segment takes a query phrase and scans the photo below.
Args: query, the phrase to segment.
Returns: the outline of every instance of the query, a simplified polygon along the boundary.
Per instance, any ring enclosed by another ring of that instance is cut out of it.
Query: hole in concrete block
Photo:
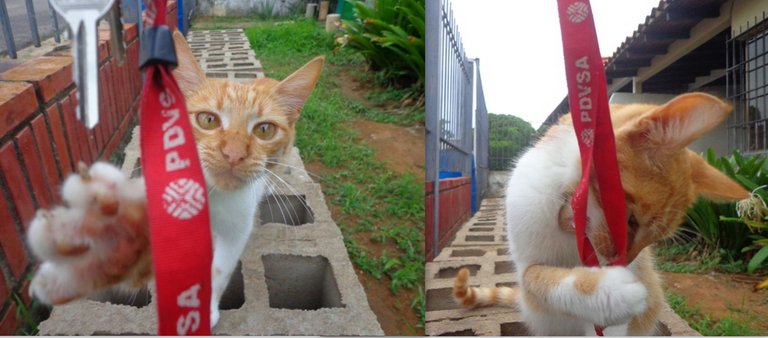
[[[510,323],[501,323],[501,336],[529,336],[530,334],[525,326],[523,322],[514,322]]]
[[[509,255],[508,250],[509,249],[504,248],[501,248],[497,249],[497,255],[500,256]]]
[[[235,78],[257,78],[258,76],[257,74],[251,73],[235,73]]]
[[[472,225],[475,226],[483,226],[496,225],[496,223],[494,222],[476,222]]]
[[[231,53],[233,55],[247,55],[247,52],[243,51],[236,51]]]
[[[479,257],[484,256],[485,252],[484,250],[476,249],[464,249],[462,250],[453,250],[450,255],[450,257]]]
[[[262,256],[262,259],[269,297],[269,304],[271,308],[293,309],[300,310],[315,310],[323,308],[342,308],[346,306],[341,302],[341,296],[331,264],[325,256],[304,256],[280,254],[269,254]]]
[[[512,273],[516,271],[515,266],[513,262],[505,261],[497,261],[499,262],[495,262],[495,266],[494,270],[495,274]]]
[[[235,63],[234,66],[237,67],[246,67],[251,66],[254,64],[247,62],[243,62],[245,63]]]
[[[492,232],[494,228],[490,227],[473,227],[468,230],[471,232]]]
[[[225,73],[206,73],[206,76],[209,78],[227,78],[227,74]]]
[[[671,336],[672,334],[670,330],[665,324],[661,322],[657,322],[656,329],[656,335],[665,336]]]
[[[210,64],[209,63],[208,68],[223,68],[227,65],[223,63],[219,64]]]
[[[496,283],[495,286],[498,287],[506,287],[513,288],[517,285],[516,282],[503,282],[499,283]]]
[[[220,58],[216,58],[214,59],[209,59],[205,61],[213,63],[215,62],[218,63],[220,62],[223,62],[224,60]]]
[[[233,61],[245,61],[249,59],[246,57],[234,57],[230,59]]]
[[[244,278],[242,272],[242,262],[238,260],[238,264],[233,272],[229,282],[220,301],[219,306],[219,310],[229,310],[238,309],[242,307],[245,301],[244,290]]]
[[[467,235],[465,239],[469,242],[491,242],[494,240],[494,236],[490,235]]]
[[[467,329],[465,330],[457,331],[444,333],[439,335],[440,336],[476,336],[478,335],[471,329]]]
[[[452,288],[442,288],[438,289],[428,289],[426,295],[426,311],[436,311],[457,309],[462,308],[454,301],[452,294]]]
[[[259,209],[259,217],[261,224],[272,223],[277,223],[296,226],[312,223],[314,222],[314,216],[313,212],[306,202],[305,195],[268,195],[261,203]]]
[[[138,308],[142,308],[150,304],[152,299],[151,293],[147,288],[133,289],[128,289],[113,288],[95,293],[88,297],[87,299],[94,301],[105,303],[109,303],[117,305],[124,305]]]
[[[210,53],[210,56],[224,56],[224,53]]]
[[[467,268],[470,272],[470,276],[475,276],[482,266],[478,265],[463,265],[465,266],[443,268],[439,270],[435,277],[436,278],[444,279],[451,278],[455,278],[457,275],[459,270],[463,268]]]

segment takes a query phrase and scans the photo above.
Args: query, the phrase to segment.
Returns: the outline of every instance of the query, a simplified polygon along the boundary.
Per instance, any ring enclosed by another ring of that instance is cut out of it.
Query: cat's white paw
[[[147,277],[150,269],[142,263],[147,261],[149,246],[145,200],[143,181],[127,179],[119,169],[107,163],[97,163],[88,168],[81,164],[78,173],[67,178],[62,187],[62,197],[66,204],[49,210],[39,210],[29,227],[27,238],[31,251],[43,261],[32,282],[30,292],[44,303],[57,304],[85,296],[92,291],[121,282],[129,276],[131,281]]]
[[[607,267],[603,268],[605,272],[599,284],[598,289],[592,297],[593,304],[597,311],[594,314],[594,323],[600,325],[607,326],[627,323],[631,318],[644,312],[647,308],[647,302],[648,290],[638,279],[632,271],[625,267],[617,266],[619,267]]]

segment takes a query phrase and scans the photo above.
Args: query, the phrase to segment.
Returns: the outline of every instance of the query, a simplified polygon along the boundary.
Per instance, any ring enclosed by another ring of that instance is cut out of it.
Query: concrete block
[[[261,63],[256,57],[242,29],[234,29],[232,30],[197,31],[190,32],[188,38],[190,46],[201,67],[206,73],[206,77],[225,79],[238,82],[249,82],[257,78],[264,78],[264,73]]]
[[[430,336],[444,335],[447,336],[509,336],[514,335],[518,336],[525,335],[530,335],[520,317],[520,314],[516,312],[505,312],[501,313],[493,313],[470,316],[456,320],[451,319],[433,322],[429,322],[426,328],[426,334]]]
[[[298,150],[294,147],[284,161],[285,165],[274,168],[273,186],[267,199],[262,202],[256,216],[259,222],[248,243],[221,303],[221,319],[212,334],[219,335],[323,335],[345,336],[384,335],[370,307],[347,254],[342,235],[332,218],[319,185],[313,182],[304,169]],[[148,289],[122,297],[114,292],[106,292],[89,299],[54,307],[49,319],[40,324],[40,333],[44,335],[113,335],[117,334],[154,335],[157,329],[154,287],[150,284]],[[126,149],[126,161],[123,167],[124,172],[138,172],[134,167],[139,164],[138,128],[134,128],[133,139]]]

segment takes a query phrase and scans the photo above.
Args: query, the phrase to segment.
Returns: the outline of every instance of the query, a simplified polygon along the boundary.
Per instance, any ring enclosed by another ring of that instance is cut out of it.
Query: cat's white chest
[[[249,235],[255,221],[255,216],[257,208],[265,193],[266,187],[263,179],[258,179],[251,183],[244,186],[237,190],[225,191],[218,189],[209,189],[209,204],[211,224],[215,236],[240,235]]]

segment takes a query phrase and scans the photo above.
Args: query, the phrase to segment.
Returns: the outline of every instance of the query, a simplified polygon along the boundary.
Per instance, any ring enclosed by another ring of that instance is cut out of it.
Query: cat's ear
[[[701,93],[690,93],[681,95],[652,111],[641,119],[635,127],[636,134],[645,138],[650,145],[660,150],[677,151],[685,147],[724,121],[732,109],[730,105],[712,95]]]
[[[313,59],[289,76],[283,80],[274,87],[270,96],[279,102],[292,122],[298,119],[299,114],[305,102],[313,90],[321,72],[324,62],[324,56],[318,56]]]
[[[749,192],[739,184],[714,167],[710,165],[701,157],[692,151],[688,150],[692,171],[691,175],[696,193],[706,198],[717,201],[733,201],[745,199],[749,196]]]
[[[176,52],[178,65],[172,72],[174,77],[183,93],[187,94],[196,90],[199,85],[205,80],[205,76],[204,72],[197,62],[187,41],[183,34],[179,31],[175,29],[173,36],[174,44]]]

